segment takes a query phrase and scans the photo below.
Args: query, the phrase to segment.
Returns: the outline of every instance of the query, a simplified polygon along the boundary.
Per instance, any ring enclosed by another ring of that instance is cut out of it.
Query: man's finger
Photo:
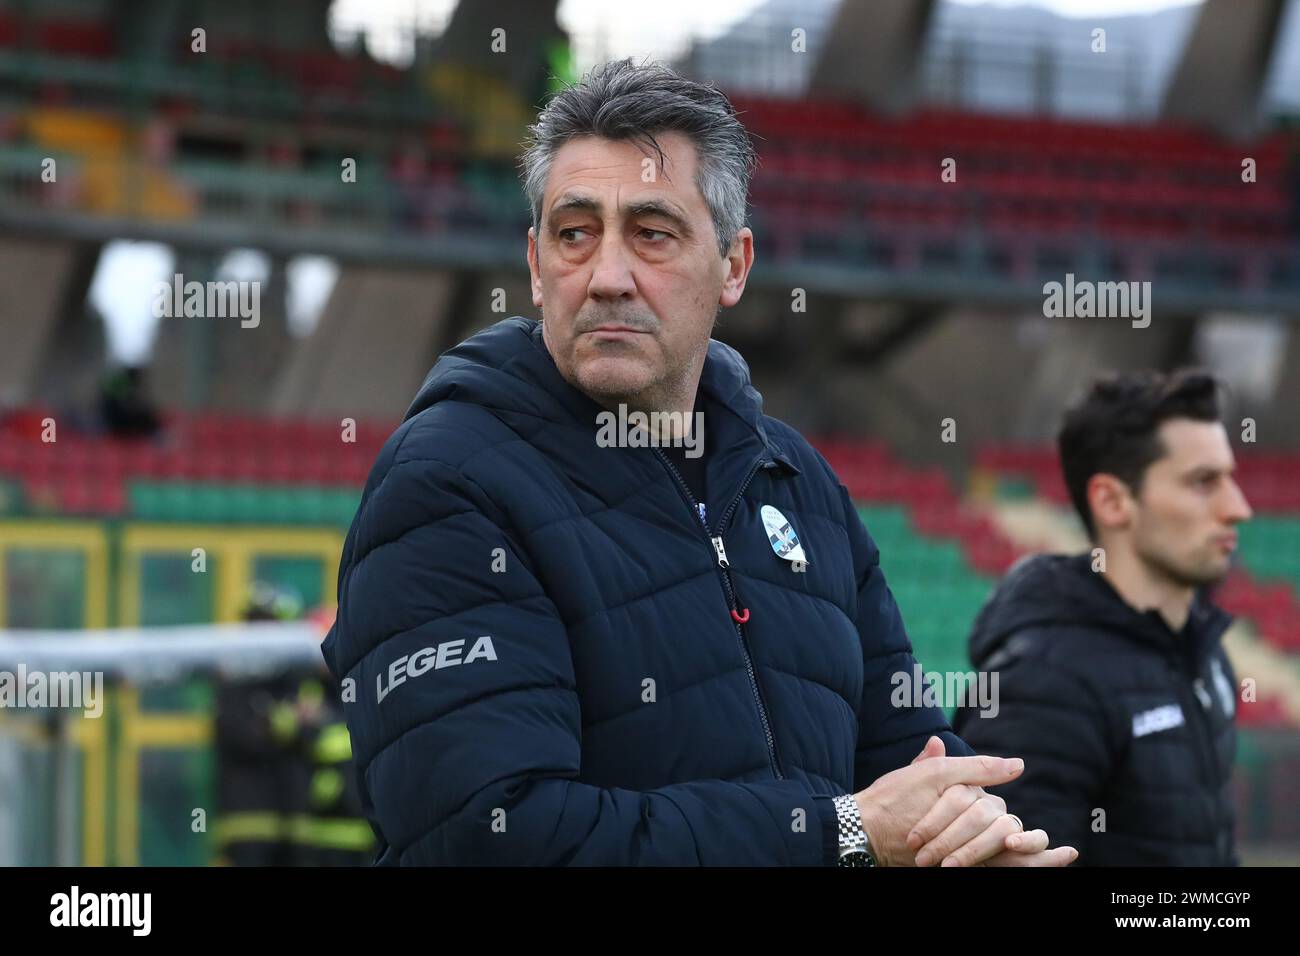
[[[924,761],[924,768],[931,776],[931,782],[941,791],[958,784],[986,787],[1004,784],[1014,779],[1024,771],[1024,761],[1020,758],[1005,758],[987,755],[964,757],[945,757]]]
[[[1046,849],[1049,843],[1049,838],[1045,830],[1039,829],[1031,831],[1013,833],[1006,838],[1005,845],[1008,850],[1024,853],[1036,853]]]
[[[980,788],[963,785],[957,785],[946,790],[924,816],[917,822],[909,833],[906,842],[909,849],[917,851],[943,833],[946,828],[982,796],[983,792]],[[936,862],[944,854],[940,854],[935,860],[928,862]],[[918,860],[916,865],[928,865]]]
[[[1006,836],[1019,830],[1018,826],[1003,813],[1004,804],[987,794],[981,793],[979,799],[960,815],[934,839],[921,848],[917,855],[917,865],[974,865],[1004,850]]]
[[[927,741],[921,752],[910,763],[915,764],[923,760],[933,757],[944,757],[946,753],[945,745],[941,737],[935,736],[931,736]]]
[[[985,861],[983,865],[993,867],[1066,867],[1078,857],[1078,852],[1073,847],[1063,846],[1031,854],[1012,851],[1004,851]]]

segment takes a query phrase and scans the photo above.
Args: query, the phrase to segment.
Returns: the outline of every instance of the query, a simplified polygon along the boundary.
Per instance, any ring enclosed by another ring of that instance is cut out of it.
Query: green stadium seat
[[[995,583],[971,569],[960,546],[953,541],[925,536],[915,530],[905,509],[898,505],[859,504],[858,512],[880,550],[884,574],[901,612],[916,658],[927,672],[969,671],[971,667],[966,650],[966,639],[977,614]]]
[[[127,493],[130,515],[140,520],[169,522],[284,524],[348,526],[355,515],[360,496],[359,491],[351,488],[335,488],[307,485],[264,485],[150,481],[137,480],[129,483]],[[5,500],[0,490],[0,505]]]
[[[20,485],[16,482],[0,481],[0,516],[12,516],[22,514],[25,508],[24,496]]]
[[[1300,517],[1288,515],[1257,515],[1240,527],[1240,559],[1251,575],[1262,580],[1282,580],[1300,590]]]

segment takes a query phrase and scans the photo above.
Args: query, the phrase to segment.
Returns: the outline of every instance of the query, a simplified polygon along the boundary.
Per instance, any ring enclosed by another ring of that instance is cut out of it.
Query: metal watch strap
[[[875,860],[870,850],[869,841],[862,824],[861,812],[853,795],[842,795],[834,798],[833,802],[835,807],[838,823],[838,864],[845,866],[875,866]]]

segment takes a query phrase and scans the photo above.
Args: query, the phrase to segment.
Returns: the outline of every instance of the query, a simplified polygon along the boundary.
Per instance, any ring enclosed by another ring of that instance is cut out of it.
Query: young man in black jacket
[[[1039,827],[1080,850],[1079,865],[1235,865],[1231,772],[1235,751],[1235,676],[1219,641],[1231,619],[1208,601],[1204,590],[1226,574],[1237,542],[1236,525],[1252,513],[1233,477],[1234,457],[1219,413],[1216,380],[1202,372],[1188,371],[1167,376],[1145,372],[1100,380],[1066,416],[1057,440],[1066,484],[1095,547],[1078,556],[1039,555],[1021,562],[1011,570],[982,610],[969,637],[974,666],[1000,675],[998,708],[958,710],[954,728],[976,751],[1025,756],[1025,774],[997,791],[1022,815],[1027,827]]]

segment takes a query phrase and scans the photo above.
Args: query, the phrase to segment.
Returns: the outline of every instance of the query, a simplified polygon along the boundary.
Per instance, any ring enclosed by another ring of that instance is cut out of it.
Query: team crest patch
[[[769,540],[776,555],[781,559],[806,565],[808,561],[797,533],[783,514],[777,509],[769,505],[765,505],[759,510]]]

